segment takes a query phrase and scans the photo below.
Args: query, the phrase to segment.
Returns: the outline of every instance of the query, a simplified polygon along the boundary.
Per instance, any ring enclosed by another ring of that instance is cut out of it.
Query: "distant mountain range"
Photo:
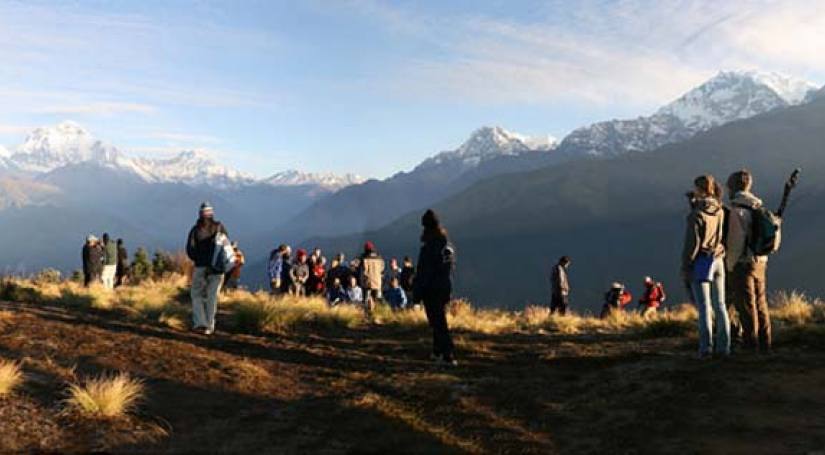
[[[643,153],[657,156],[671,144],[677,144],[715,128],[815,100],[823,93],[807,82],[773,74],[746,72],[722,72],[649,116],[628,120],[612,120],[577,129],[559,141],[552,137],[527,137],[494,125],[479,128],[457,148],[435,154],[412,169],[381,180],[365,180],[353,174],[306,173],[292,169],[259,179],[222,164],[202,152],[185,150],[168,158],[136,157],[98,139],[74,121],[36,129],[18,147],[0,148],[0,226],[8,235],[0,237],[4,258],[0,264],[11,270],[32,270],[50,265],[69,270],[77,267],[79,242],[89,232],[108,231],[128,239],[129,244],[178,249],[201,200],[211,200],[235,239],[240,240],[250,259],[247,283],[263,283],[265,257],[270,248],[281,242],[310,245],[316,242],[344,247],[343,234],[348,242],[363,238],[362,232],[374,232],[384,241],[383,232],[396,232],[399,221],[414,219],[422,208],[433,205],[457,210],[451,203],[458,200],[467,206],[462,211],[490,212],[491,222],[482,217],[473,221],[480,224],[465,232],[476,232],[492,225],[506,237],[509,228],[497,224],[508,209],[496,206],[499,192],[510,193],[511,186],[491,186],[492,182],[526,178],[534,172],[563,172],[571,166],[593,166],[593,172],[608,172],[597,164],[609,158],[621,159]],[[571,183],[541,188],[530,194],[516,192],[536,207],[529,212],[542,220],[542,202],[572,194],[589,193],[593,215],[609,209],[599,202],[600,191],[621,191],[626,182],[611,173],[599,188],[577,187]],[[488,275],[469,267],[463,279],[472,295],[487,303],[494,294],[484,291]],[[386,243],[397,252],[412,252],[394,241],[407,241],[404,236]],[[490,189],[484,200],[469,197],[480,188]],[[509,238],[494,238],[490,247],[499,246]],[[530,227],[530,217],[517,219]],[[36,242],[20,241],[26,235]],[[52,219],[62,220],[44,227]],[[326,242],[323,237],[340,237]]]
[[[623,281],[638,294],[642,277],[651,275],[667,284],[673,303],[684,299],[679,273],[680,254],[688,205],[684,195],[696,176],[710,172],[724,181],[728,174],[743,167],[751,170],[756,178],[755,191],[772,208],[776,209],[785,177],[796,167],[803,168],[802,183],[794,196],[785,221],[782,250],[771,259],[769,278],[770,289],[798,289],[814,295],[825,295],[820,269],[825,252],[825,214],[821,202],[825,197],[825,96],[802,105],[776,109],[752,118],[730,123],[699,134],[686,141],[666,145],[652,152],[635,152],[616,157],[574,161],[529,172],[509,174],[482,181],[435,205],[457,246],[459,262],[457,278],[458,293],[484,305],[520,307],[529,302],[547,303],[549,269],[561,255],[572,255],[573,305],[580,310],[597,310],[603,293],[612,281]],[[377,231],[340,238],[311,240],[328,250],[351,249],[368,238],[376,243],[387,256],[412,254],[417,251],[420,211],[414,212]]]

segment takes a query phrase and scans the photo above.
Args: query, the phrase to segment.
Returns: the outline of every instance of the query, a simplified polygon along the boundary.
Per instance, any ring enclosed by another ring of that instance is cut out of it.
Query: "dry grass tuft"
[[[770,311],[773,319],[781,321],[787,324],[799,326],[816,322],[825,322],[825,303],[818,299],[810,299],[803,293],[794,290],[789,292],[783,291],[778,292],[773,295],[770,302],[772,307]]]
[[[350,305],[340,305],[330,308],[324,298],[299,298],[288,296],[274,298],[263,292],[253,293],[239,291],[230,295],[225,301],[226,305],[231,306],[235,328],[241,331],[255,333],[262,332],[283,333],[301,326],[314,326],[355,328],[364,322],[364,313],[360,308]]]
[[[0,360],[0,397],[11,394],[24,380],[24,376],[19,363],[6,360]]]
[[[103,376],[93,379],[87,379],[83,385],[74,384],[70,386],[69,392],[70,396],[67,401],[70,408],[86,416],[109,418],[122,417],[132,410],[143,397],[145,387],[141,380],[133,378],[124,372],[113,376]]]

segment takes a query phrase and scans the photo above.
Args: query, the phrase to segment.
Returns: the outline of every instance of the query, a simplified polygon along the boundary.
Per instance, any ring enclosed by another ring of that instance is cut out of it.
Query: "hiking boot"
[[[450,356],[445,356],[444,358],[443,356],[439,363],[448,366],[453,367],[457,367],[458,363],[456,359]]]
[[[214,333],[214,329],[210,328],[207,328],[203,329],[203,334],[206,335],[211,335]]]

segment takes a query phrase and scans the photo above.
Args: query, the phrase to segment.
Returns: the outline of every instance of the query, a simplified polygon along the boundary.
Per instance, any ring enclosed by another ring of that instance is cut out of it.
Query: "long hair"
[[[698,192],[697,196],[702,197],[710,197],[720,199],[722,190],[720,186],[712,175],[707,174],[697,177],[694,181],[694,185]]]
[[[441,226],[439,218],[432,209],[428,209],[422,217],[422,221],[423,231],[421,237],[422,242],[427,243],[435,239],[441,238],[448,239],[448,233],[446,229]]]

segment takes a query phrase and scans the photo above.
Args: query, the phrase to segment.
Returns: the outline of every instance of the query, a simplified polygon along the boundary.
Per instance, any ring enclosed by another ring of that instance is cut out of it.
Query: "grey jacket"
[[[568,295],[570,291],[567,269],[560,264],[556,264],[553,269],[551,279],[552,293],[556,295]]]

